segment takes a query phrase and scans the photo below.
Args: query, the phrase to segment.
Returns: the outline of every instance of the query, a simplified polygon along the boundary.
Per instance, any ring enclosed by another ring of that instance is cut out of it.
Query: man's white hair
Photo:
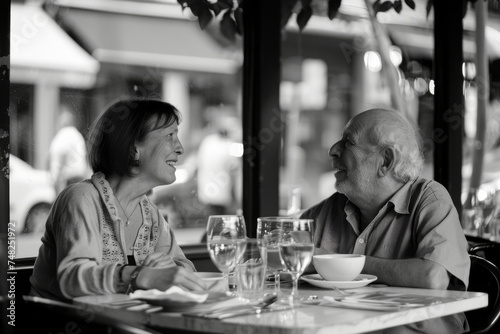
[[[393,170],[394,177],[399,181],[406,182],[417,177],[424,164],[424,160],[422,150],[422,138],[417,126],[408,120],[404,115],[397,111],[386,109],[372,109],[363,113],[370,113],[370,119],[372,122],[369,126],[366,133],[371,144],[375,146],[375,149],[380,151],[386,148],[391,147],[395,152],[395,164]]]

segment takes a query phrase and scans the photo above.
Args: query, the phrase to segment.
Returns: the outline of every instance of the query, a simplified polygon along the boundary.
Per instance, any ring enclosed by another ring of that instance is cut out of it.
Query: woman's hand
[[[143,268],[137,277],[136,282],[138,287],[142,289],[156,289],[164,291],[174,285],[190,291],[206,291],[204,282],[191,271],[179,266],[174,267],[163,268],[143,267]]]
[[[160,268],[166,268],[173,267],[177,266],[175,262],[172,260],[170,256],[162,252],[156,252],[148,255],[141,264],[142,266]]]

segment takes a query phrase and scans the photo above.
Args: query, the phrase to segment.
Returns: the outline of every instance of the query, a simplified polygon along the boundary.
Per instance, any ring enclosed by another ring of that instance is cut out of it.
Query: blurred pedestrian
[[[198,149],[198,156],[197,185],[199,200],[208,206],[210,214],[226,214],[235,213],[240,196],[239,197],[240,188],[238,185],[241,181],[241,157],[238,149],[242,143],[237,141],[238,125],[237,120],[229,116],[225,116],[213,121],[216,131],[204,137]]]
[[[89,177],[91,173],[86,156],[86,146],[84,137],[81,132],[77,129],[76,124],[75,116],[67,107],[63,107],[63,111],[59,117],[58,127],[58,131],[51,142],[49,150],[49,168],[57,195],[68,185],[82,180]]]

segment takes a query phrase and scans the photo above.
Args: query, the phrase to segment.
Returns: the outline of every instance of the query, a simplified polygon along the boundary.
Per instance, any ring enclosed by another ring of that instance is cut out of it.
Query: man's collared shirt
[[[470,261],[467,249],[467,241],[461,227],[457,211],[447,190],[440,184],[432,180],[418,178],[405,183],[382,208],[365,229],[361,228],[358,208],[342,194],[336,193],[302,213],[301,218],[315,218],[315,246],[329,253],[355,253],[389,259],[421,258],[435,262],[443,266],[452,276],[450,289],[463,291],[468,284]],[[439,327],[420,327],[419,324],[431,324],[427,321],[415,324],[416,328],[434,330]],[[454,324],[461,329],[461,317],[452,316]]]

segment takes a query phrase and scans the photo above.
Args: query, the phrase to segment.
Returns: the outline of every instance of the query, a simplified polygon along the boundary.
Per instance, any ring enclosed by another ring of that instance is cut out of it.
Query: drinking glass
[[[244,217],[240,215],[213,215],[208,217],[207,228],[207,246],[211,259],[214,264],[223,274],[225,282],[226,290],[229,293],[229,273],[235,268],[237,257],[237,242],[246,238],[246,229]]]
[[[482,229],[483,217],[483,209],[480,203],[481,196],[481,190],[478,188],[470,188],[463,204],[462,217],[462,226],[466,234],[474,236],[479,236]]]
[[[267,248],[267,271],[273,277],[275,284],[275,292],[279,293],[280,287],[280,271],[284,271],[285,267],[280,258],[279,253],[279,246],[278,248],[280,230],[287,224],[286,219],[290,220],[293,218],[287,217],[258,217],[257,222],[257,238],[265,241]]]
[[[267,248],[264,239],[248,238],[237,242],[237,262],[235,270],[238,297],[247,301],[256,301],[263,297],[264,285],[266,280],[267,260]]]
[[[480,232],[480,236],[484,238],[489,239],[494,231],[492,231],[493,228],[491,223],[495,209],[497,204],[496,197],[496,189],[492,187],[488,188],[484,188],[480,194],[480,204],[482,208],[483,216],[483,220]]]
[[[289,222],[291,226],[281,229],[279,235],[279,253],[282,264],[287,268],[291,275],[292,279],[292,290],[289,301],[293,306],[298,298],[298,281],[301,275],[311,262],[314,253],[313,232],[313,219],[291,219],[289,220],[281,220]]]
[[[496,189],[496,203],[495,208],[488,223],[489,225],[491,235],[490,236],[490,240],[498,242],[500,242],[500,189]]]

